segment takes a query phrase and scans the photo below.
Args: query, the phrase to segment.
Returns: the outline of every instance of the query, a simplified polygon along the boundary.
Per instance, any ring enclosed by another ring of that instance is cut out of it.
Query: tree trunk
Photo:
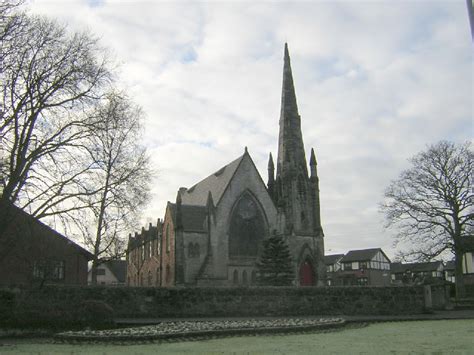
[[[97,285],[97,269],[99,265],[98,259],[95,255],[94,258],[92,262],[91,273],[91,284],[93,285]]]
[[[456,297],[457,299],[465,297],[465,286],[464,282],[462,265],[463,259],[463,250],[460,248],[456,248],[455,251],[455,279],[456,293]]]

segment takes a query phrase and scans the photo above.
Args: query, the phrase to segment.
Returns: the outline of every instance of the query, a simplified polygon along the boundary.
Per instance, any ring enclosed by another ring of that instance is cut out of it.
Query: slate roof
[[[57,238],[68,245],[76,249],[79,253],[83,254],[90,261],[94,256],[88,251],[65,236],[42,222],[17,206],[12,205],[12,213],[15,223],[23,223],[22,218],[26,221],[28,221],[33,224],[48,237]],[[37,231],[33,231],[32,233],[37,233]]]
[[[341,260],[341,262],[347,262],[366,261],[370,260],[379,252],[380,252],[390,261],[389,259],[382,250],[381,248],[371,248],[373,249],[352,250],[347,253]]]
[[[190,232],[205,232],[205,221],[207,214],[207,210],[205,206],[181,205],[182,216],[183,230]],[[176,217],[176,204],[169,203],[172,217],[174,221]]]
[[[243,159],[246,153],[220,169],[213,174],[186,190],[181,192],[182,203],[183,205],[206,206],[209,192],[211,192],[214,203],[217,204],[222,196],[227,186],[232,178],[240,163]]]
[[[345,255],[343,254],[334,254],[332,255],[325,255],[324,258],[325,265],[332,265],[334,264]]]
[[[439,267],[443,263],[440,261],[434,261],[434,262],[412,263],[392,263],[391,266],[391,272],[394,273],[404,273],[408,271],[415,272],[426,272],[437,271]]]
[[[126,277],[127,265],[127,261],[125,260],[111,260],[104,263],[109,269],[116,278],[118,282],[123,283],[125,283]]]

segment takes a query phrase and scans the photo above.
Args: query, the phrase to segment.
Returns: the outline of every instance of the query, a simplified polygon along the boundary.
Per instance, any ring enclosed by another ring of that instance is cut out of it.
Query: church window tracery
[[[257,257],[259,247],[266,233],[266,227],[264,217],[258,206],[256,201],[252,198],[250,194],[246,193],[237,202],[233,210],[230,222],[229,235],[229,256],[234,257]]]
[[[199,258],[200,256],[200,247],[198,243],[194,243],[190,242],[188,246],[188,257],[191,258]]]

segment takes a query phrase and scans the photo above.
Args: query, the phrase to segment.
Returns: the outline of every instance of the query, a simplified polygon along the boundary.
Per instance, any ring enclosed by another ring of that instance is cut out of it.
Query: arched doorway
[[[313,266],[310,260],[306,259],[305,260],[300,266],[299,274],[300,282],[300,286],[311,286],[315,285],[315,277],[313,269]]]

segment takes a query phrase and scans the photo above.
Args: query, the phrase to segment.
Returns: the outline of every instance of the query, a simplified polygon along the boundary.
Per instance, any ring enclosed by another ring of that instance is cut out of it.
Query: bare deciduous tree
[[[456,291],[458,296],[464,295],[464,287],[462,267],[463,245],[463,240],[471,235],[474,224],[474,217],[473,172],[474,164],[473,153],[470,148],[470,143],[458,145],[445,141],[441,141],[410,159],[412,166],[409,170],[403,171],[398,179],[392,182],[385,192],[385,201],[380,208],[386,214],[387,226],[397,228],[396,240],[398,245],[411,245],[411,249],[399,252],[404,260],[426,261],[442,256],[447,252],[453,253],[455,258]]]
[[[108,94],[102,105],[97,107],[94,113],[94,130],[88,141],[88,150],[91,166],[85,184],[88,190],[98,192],[92,195],[80,197],[88,208],[84,210],[72,211],[69,215],[75,222],[84,237],[94,256],[92,263],[92,284],[97,282],[97,267],[105,260],[123,256],[125,249],[125,238],[129,229],[134,229],[138,226],[140,209],[149,201],[149,184],[151,176],[150,162],[145,149],[141,143],[141,120],[143,115],[141,109],[135,105],[123,94],[115,92]]]
[[[52,20],[43,17],[20,14],[11,14],[20,18],[21,25],[7,35],[2,37],[2,115],[0,123],[0,176],[2,180],[2,192],[0,196],[0,238],[8,221],[8,206],[15,203],[23,207],[30,205],[30,210],[34,216],[41,217],[66,211],[75,206],[65,203],[68,198],[91,192],[85,191],[68,189],[69,183],[73,181],[88,168],[74,161],[74,150],[82,146],[84,138],[88,136],[92,125],[88,116],[84,114],[101,95],[104,86],[110,82],[111,75],[108,69],[107,53],[98,44],[97,40],[87,33],[69,33],[65,27]]]

